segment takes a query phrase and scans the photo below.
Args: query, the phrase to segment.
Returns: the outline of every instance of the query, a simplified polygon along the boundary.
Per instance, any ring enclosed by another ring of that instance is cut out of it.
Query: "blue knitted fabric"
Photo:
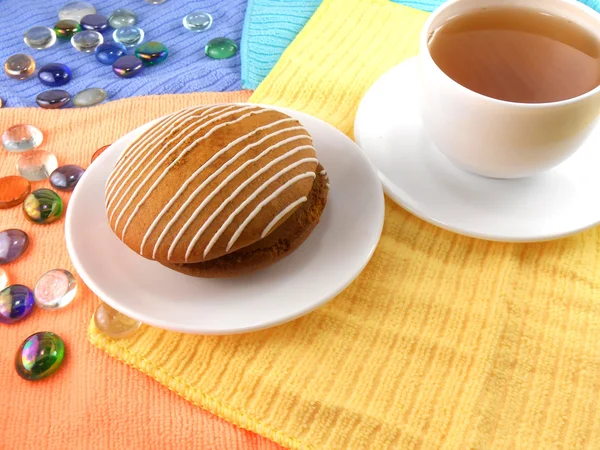
[[[242,62],[242,81],[244,88],[255,89],[269,73],[279,59],[281,55],[310,18],[320,4],[322,0],[249,0],[247,10],[242,38],[241,52]],[[444,0],[390,0],[407,6],[427,11],[432,11],[444,2]],[[596,10],[600,12],[600,0],[579,0]]]
[[[146,67],[140,75],[130,79],[121,79],[114,74],[111,67],[98,62],[93,54],[77,52],[69,42],[59,41],[49,49],[37,50],[27,47],[23,40],[24,33],[33,26],[53,26],[58,20],[58,10],[70,0],[0,0],[0,16],[4,34],[0,48],[0,59],[2,63],[10,56],[17,53],[26,53],[34,58],[38,68],[49,63],[63,63],[70,67],[73,73],[73,79],[61,89],[65,89],[73,95],[88,87],[101,87],[108,91],[110,100],[141,95],[203,91],[231,91],[241,89],[240,72],[241,66],[239,54],[232,58],[223,60],[214,60],[205,56],[204,47],[209,40],[216,37],[229,37],[239,44],[243,25],[246,0],[169,0],[159,5],[152,5],[143,0],[128,1],[118,0],[86,0],[95,5],[98,13],[107,16],[117,8],[129,8],[138,14],[138,24],[145,32],[144,42],[155,40],[164,43],[169,49],[169,55],[165,62],[152,67]],[[0,96],[7,106],[36,106],[35,97],[41,92],[52,88],[42,85],[35,75],[24,81],[11,79],[2,72],[0,76]],[[213,25],[208,31],[196,33],[183,28],[182,20],[185,15],[196,10],[206,11],[213,16]],[[112,41],[112,28],[104,33],[105,42]],[[129,49],[127,54],[133,54],[133,49]]]

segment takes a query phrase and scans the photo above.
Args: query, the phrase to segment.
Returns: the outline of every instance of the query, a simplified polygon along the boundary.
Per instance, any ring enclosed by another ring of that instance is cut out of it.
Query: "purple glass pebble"
[[[34,299],[33,292],[28,287],[16,284],[18,285],[11,285],[0,291],[0,323],[7,324],[11,324],[23,319],[31,313],[34,303]]]
[[[0,232],[0,265],[11,263],[17,259],[25,253],[29,244],[29,240],[28,236],[24,231],[17,229],[8,229]]]
[[[108,28],[108,20],[105,16],[98,14],[90,14],[83,17],[80,22],[82,29],[87,30],[91,30],[95,31],[102,32]]]
[[[123,78],[129,78],[134,76],[142,70],[143,66],[142,60],[134,56],[127,55],[121,57],[113,63],[113,70],[116,75]]]
[[[38,73],[38,77],[41,82],[45,85],[53,87],[56,87],[64,85],[70,81],[71,77],[71,71],[68,66],[60,63],[52,63],[41,67]]]
[[[66,105],[71,99],[70,95],[67,91],[59,89],[54,89],[45,91],[37,95],[36,100],[37,104],[41,107],[45,109],[55,109],[60,108]]]
[[[65,165],[54,170],[50,176],[50,182],[53,187],[59,190],[66,191],[71,191],[73,190],[84,173],[84,169],[76,165]]]

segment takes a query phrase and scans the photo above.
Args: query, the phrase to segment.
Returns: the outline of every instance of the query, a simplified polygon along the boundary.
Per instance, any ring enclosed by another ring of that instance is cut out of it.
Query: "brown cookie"
[[[302,204],[288,219],[267,237],[249,246],[218,258],[203,262],[190,264],[174,264],[162,263],[167,267],[188,275],[207,278],[220,278],[233,277],[249,273],[269,266],[289,255],[303,243],[318,223],[327,201],[329,182],[325,171],[320,164],[317,170],[317,176],[314,182],[307,201]]]

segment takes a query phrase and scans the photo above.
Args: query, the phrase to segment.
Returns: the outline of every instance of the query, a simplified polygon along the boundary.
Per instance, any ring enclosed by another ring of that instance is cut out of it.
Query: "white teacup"
[[[574,0],[451,0],[439,8],[429,17],[421,33],[419,59],[422,96],[422,112],[424,127],[434,145],[456,165],[470,172],[489,177],[500,178],[513,178],[526,177],[554,167],[569,157],[581,146],[596,124],[600,113],[600,86],[580,96],[559,102],[532,104],[507,102],[484,96],[464,87],[447,76],[434,62],[429,52],[428,41],[435,30],[452,17],[484,7],[513,5],[533,8],[574,21],[600,37],[600,15],[590,8]]]

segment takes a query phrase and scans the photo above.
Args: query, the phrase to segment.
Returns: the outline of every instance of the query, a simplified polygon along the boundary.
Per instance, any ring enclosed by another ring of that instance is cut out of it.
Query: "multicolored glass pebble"
[[[63,209],[63,202],[59,195],[55,192],[49,189],[42,188],[35,191],[28,195],[23,204],[23,210],[25,217],[33,223],[42,224],[49,224],[55,222],[61,217]]]
[[[23,124],[20,124],[9,127],[2,135],[2,143],[5,149],[10,152],[23,152],[37,147],[43,142],[43,135],[39,129],[31,125]]]
[[[115,29],[122,27],[135,25],[137,22],[137,16],[132,10],[121,8],[116,10],[110,15],[108,20],[111,27]]]
[[[75,187],[85,172],[84,169],[76,165],[67,165],[56,168],[50,175],[50,184],[56,189],[64,191],[72,191]]]
[[[205,48],[205,54],[209,57],[215,59],[224,59],[232,57],[236,54],[238,50],[238,46],[233,40],[226,38],[221,37],[219,38],[215,38],[208,42]]]
[[[135,56],[127,55],[119,58],[113,65],[113,70],[116,75],[123,78],[129,78],[134,76],[141,72],[143,65],[142,61]]]
[[[141,322],[128,317],[113,308],[105,303],[100,303],[95,312],[94,317],[94,323],[97,329],[107,336],[113,338],[123,338],[129,336],[139,329]]]
[[[7,287],[8,283],[8,276],[5,270],[1,268],[0,269],[0,291]]]
[[[135,52],[135,56],[142,60],[143,64],[146,66],[157,64],[164,61],[168,55],[168,51],[167,47],[163,44],[159,42],[155,41],[151,41],[141,45],[136,48]]]
[[[52,87],[56,87],[64,85],[70,81],[72,76],[71,70],[65,64],[57,63],[51,63],[53,64],[48,64],[40,68],[38,75],[39,80],[45,85]]]
[[[0,232],[0,265],[7,264],[13,262],[22,256],[27,251],[29,244],[29,237],[24,231],[17,229],[8,229]]]
[[[50,47],[56,43],[57,38],[56,34],[54,30],[48,27],[37,26],[28,30],[24,35],[24,40],[25,44],[32,48],[39,50],[46,49]]]
[[[0,178],[0,209],[8,209],[21,204],[31,191],[31,185],[29,181],[22,177],[18,176],[8,176]]]
[[[96,150],[92,156],[91,159],[90,163],[93,163],[95,159],[97,159],[109,146],[110,148],[110,144],[101,147]]]
[[[65,354],[65,346],[63,340],[57,335],[51,332],[37,332],[26,339],[21,345],[16,354],[15,361],[15,368],[19,376],[24,379],[30,381],[35,381],[43,379],[53,374],[62,364]]]
[[[124,26],[117,29],[113,32],[113,38],[115,42],[123,44],[126,47],[134,47],[140,44],[143,40],[144,36],[144,32],[141,28],[134,26]]]
[[[17,284],[6,287],[0,293],[0,323],[7,324],[11,324],[20,321],[29,315],[32,311],[34,303],[34,299],[32,291],[27,286]]]
[[[89,30],[84,30],[77,33],[71,38],[71,43],[73,47],[77,50],[81,52],[88,53],[94,52],[99,45],[103,43],[104,39],[101,33],[97,31]]]
[[[61,269],[53,269],[42,276],[38,281],[34,289],[34,298],[36,305],[41,308],[50,310],[63,308],[72,302],[77,292],[77,281],[69,271]]]
[[[59,19],[64,20],[74,20],[72,21],[80,22],[83,17],[87,15],[96,13],[96,9],[91,3],[78,1],[76,2],[72,2],[65,5],[60,9],[58,15]]]
[[[211,15],[207,13],[200,11],[195,11],[188,14],[183,18],[183,26],[190,31],[199,32],[205,31],[209,29],[213,23],[213,19]]]
[[[53,171],[59,166],[55,155],[44,150],[33,150],[22,154],[17,163],[17,169],[20,175],[30,181],[42,181],[48,178]]]
[[[36,99],[36,103],[42,108],[47,109],[57,109],[62,107],[66,105],[71,100],[71,96],[67,91],[59,89],[55,89],[51,90],[45,91],[37,95]]]
[[[74,34],[80,32],[81,28],[80,24],[76,21],[72,20],[59,20],[54,26],[54,30],[58,39],[63,40],[69,40]]]
[[[97,60],[102,64],[111,65],[118,59],[126,53],[126,48],[123,44],[112,42],[100,44],[95,50],[95,55]]]
[[[4,71],[9,77],[14,79],[23,80],[27,78],[33,74],[36,66],[35,61],[31,56],[24,54],[16,54],[9,57],[6,61],[4,65]]]
[[[93,106],[100,103],[106,99],[108,94],[104,89],[100,88],[88,88],[76,94],[73,99],[73,103],[75,107],[88,107]]]
[[[83,30],[89,30],[101,32],[107,29],[109,25],[108,20],[105,16],[98,14],[88,14],[81,19],[80,24]]]

